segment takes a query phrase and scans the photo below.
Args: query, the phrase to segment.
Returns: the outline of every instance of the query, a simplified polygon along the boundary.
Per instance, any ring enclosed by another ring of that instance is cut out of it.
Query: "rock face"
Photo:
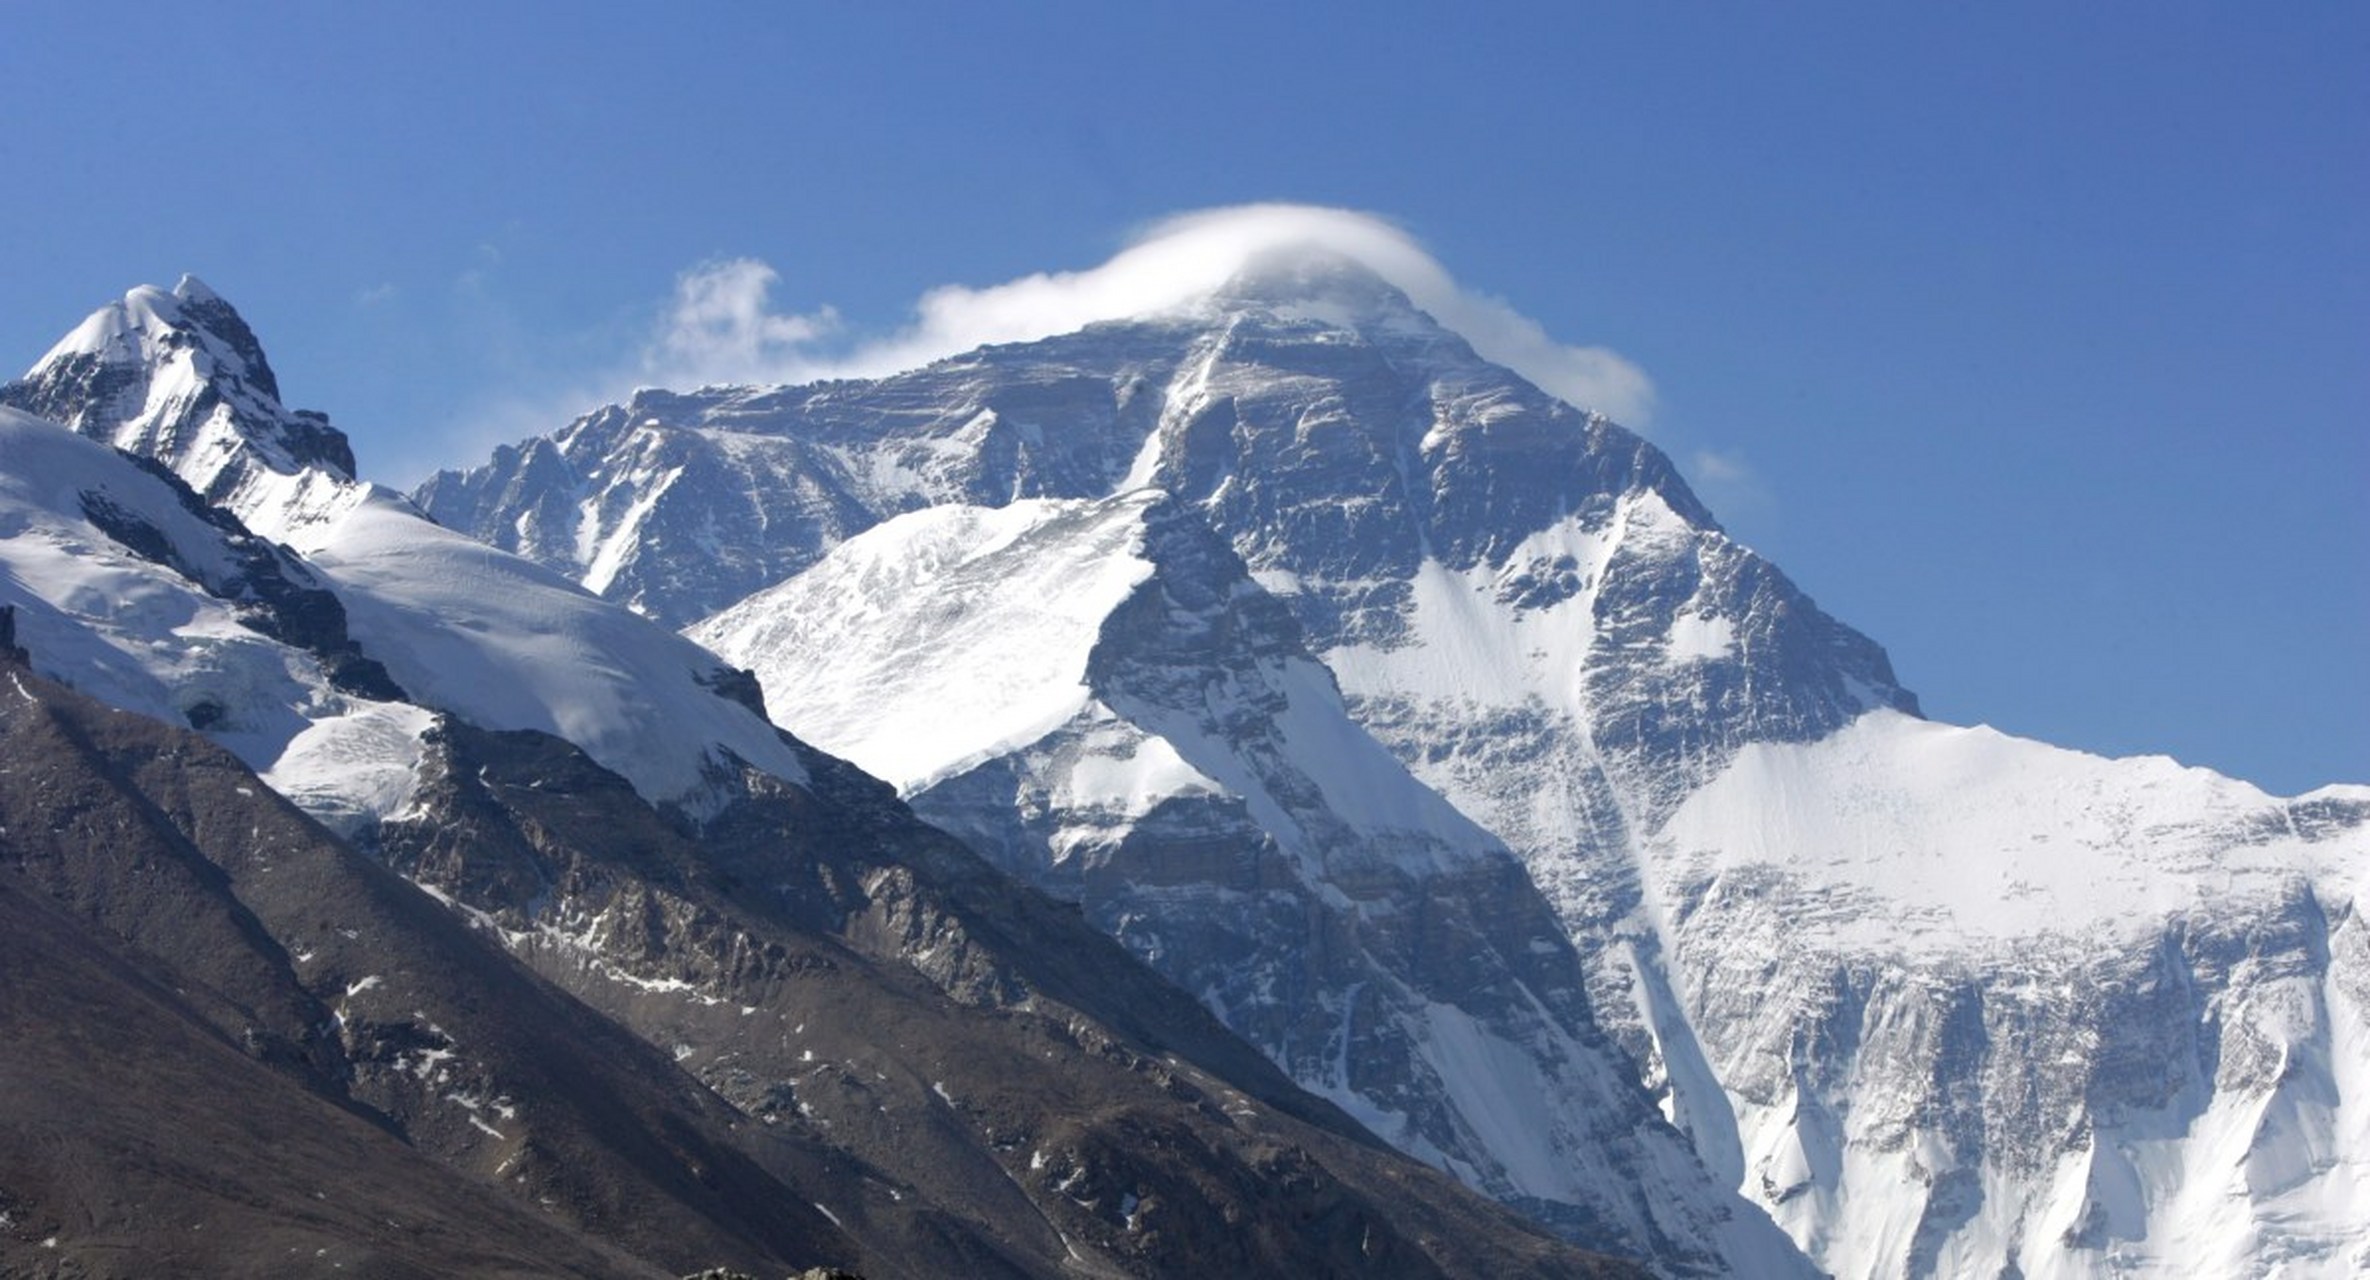
[[[690,633],[733,662],[745,662],[806,735],[896,784],[924,816],[1062,897],[1204,1003],[1306,1087],[1334,1100],[1393,1142],[1591,1243],[1690,1270],[1755,1258],[1776,1274],[1792,1250],[1759,1216],[1715,1187],[1588,1016],[1581,962],[1513,855],[1417,781],[1348,717],[1328,672],[1307,653],[1291,615],[1189,508],[1151,489],[1099,502],[1023,500],[997,510],[947,505],[896,518],[839,547],[804,574],[722,613]]]
[[[1631,1275],[1631,1268],[1566,1249],[1442,1178],[1389,1154],[1339,1112],[1299,1091],[1183,994],[1133,962],[1067,908],[1024,890],[909,812],[880,784],[825,756],[811,758],[813,789],[763,788],[698,830],[684,830],[631,800],[631,790],[555,739],[454,730],[442,745],[419,819],[387,825],[381,846],[391,863],[459,905],[532,967],[676,1055],[679,1064],[733,1103],[757,1130],[827,1149],[829,1163],[784,1178],[868,1246],[864,1274],[1054,1276],[1082,1268],[1129,1274]]]
[[[1576,1251],[1381,1145],[1064,907],[1027,889],[913,816],[888,788],[764,723],[751,681],[678,636],[517,559],[435,526],[396,496],[260,446],[209,504],[167,450],[147,465],[52,424],[0,409],[0,599],[27,664],[9,678],[13,770],[0,790],[0,848],[25,877],[40,927],[79,930],[169,991],[173,1016],[229,1047],[191,1070],[225,1106],[286,1102],[256,1133],[305,1128],[299,1170],[355,1152],[354,1193],[404,1179],[422,1227],[458,1233],[432,1246],[340,1213],[308,1217],[279,1179],[159,1226],[145,1200],[93,1198],[114,1174],[104,1160],[0,1167],[0,1194],[44,1221],[120,1223],[70,1243],[83,1271],[253,1270],[251,1249],[332,1239],[390,1274],[499,1271],[543,1237],[503,1222],[551,1213],[589,1240],[520,1267],[608,1275],[845,1266],[870,1276],[1129,1274],[1635,1275],[1633,1268]],[[67,1060],[81,1028],[46,995],[15,1023],[10,1059]],[[168,1245],[162,1233],[286,1219],[247,1252]],[[146,1188],[221,1177],[198,1127],[175,1121],[173,1175]],[[136,1066],[119,1078],[108,1124],[136,1128],[157,1105]],[[238,441],[270,440],[277,415],[209,417]],[[268,395],[257,351],[220,403]],[[48,405],[86,426],[124,411],[127,401]],[[360,1117],[345,1135],[310,1123],[322,1108]],[[271,793],[337,824],[350,846]],[[159,360],[191,348],[166,332]]]
[[[666,622],[689,625],[802,572],[831,574],[840,612],[893,611],[899,573],[850,574],[832,548],[926,508],[1112,499],[1156,488],[1225,543],[1327,671],[1350,717],[1415,776],[1518,857],[1580,955],[1594,1014],[1716,1175],[1767,1209],[1821,1267],[1849,1276],[2352,1273],[2370,1264],[2370,1142],[2359,893],[2370,788],[2333,788],[2291,801],[2160,760],[2107,761],[1921,720],[1878,646],[1823,613],[1776,568],[1726,537],[1658,450],[1486,363],[1356,264],[1315,256],[1256,272],[1180,311],[967,355],[875,382],[648,393],[421,488],[423,508]],[[1221,972],[1220,937],[1160,931],[1170,891],[1185,857],[1073,856],[1055,837],[1121,848],[1164,820],[1062,779],[1109,776],[1166,729],[1136,721],[1120,685],[1162,665],[1117,656],[1158,648],[1111,611],[1106,660],[1077,679],[1113,720],[1018,720],[942,768],[898,777],[921,804],[1088,902],[1104,924],[1173,974]],[[957,685],[886,629],[834,638],[906,655],[899,678]],[[1234,779],[1179,754],[1256,826],[1254,769]],[[1210,885],[1242,873],[1212,852],[1189,874]],[[801,730],[799,701],[768,689],[775,715]],[[1489,940],[1502,956],[1521,951],[1525,924]],[[983,566],[998,525],[975,517]],[[1284,1033],[1253,1037],[1293,1064]],[[1214,1009],[1229,989],[1196,979]]]

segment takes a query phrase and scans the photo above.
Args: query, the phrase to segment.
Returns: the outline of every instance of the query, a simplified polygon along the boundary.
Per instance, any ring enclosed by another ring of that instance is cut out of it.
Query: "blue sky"
[[[255,322],[293,403],[326,410],[353,434],[367,474],[399,482],[478,458],[493,440],[556,427],[587,398],[642,376],[683,273],[731,259],[768,263],[783,317],[832,308],[847,341],[897,332],[927,289],[1093,267],[1169,214],[1254,201],[1295,201],[1378,213],[1420,241],[1464,288],[1502,299],[1562,342],[1610,347],[1653,381],[1644,431],[1672,452],[1732,530],[1882,644],[1932,714],[2115,754],[2158,750],[2287,791],[2370,776],[2370,84],[2370,8],[2358,4],[1626,5],[695,5],[163,5],[16,5],[0,56],[0,363],[27,365],[84,313],[134,284],[199,273]]]

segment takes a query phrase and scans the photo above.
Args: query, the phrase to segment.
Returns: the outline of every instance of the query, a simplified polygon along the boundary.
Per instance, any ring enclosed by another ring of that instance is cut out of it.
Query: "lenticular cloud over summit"
[[[906,370],[986,344],[1031,341],[1108,320],[1158,314],[1207,295],[1252,263],[1304,251],[1334,253],[1356,260],[1389,281],[1490,360],[1507,365],[1559,398],[1638,426],[1650,416],[1654,391],[1639,368],[1607,349],[1563,344],[1501,300],[1465,290],[1406,232],[1373,214],[1307,205],[1253,204],[1186,213],[1155,223],[1128,247],[1101,265],[1083,271],[1038,273],[987,287],[945,285],[922,295],[912,324],[891,336],[834,356],[814,346],[832,331],[828,311],[805,317],[778,315],[767,309],[773,271],[749,259],[710,264],[686,272],[646,368],[662,382],[799,382],[828,377],[875,377]]]

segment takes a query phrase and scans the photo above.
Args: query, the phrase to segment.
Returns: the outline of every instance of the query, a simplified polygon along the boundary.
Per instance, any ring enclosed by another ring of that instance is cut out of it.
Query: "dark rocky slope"
[[[704,825],[650,811],[621,782],[554,738],[447,727],[415,818],[381,828],[387,859],[506,938],[516,955],[654,1042],[768,1128],[838,1148],[873,1174],[822,1207],[870,1242],[882,1217],[924,1206],[947,1222],[950,1238],[882,1245],[872,1265],[946,1275],[952,1248],[964,1274],[1555,1275],[1620,1274],[1626,1269],[1557,1244],[1444,1177],[1393,1154],[1332,1107],[1300,1091],[1265,1059],[1063,905],[1022,887],[913,815],[881,784],[818,752],[807,759],[813,790],[764,785]]]
[[[721,1262],[774,1267],[857,1256],[843,1234],[753,1163],[732,1133],[739,1117],[655,1052],[527,973],[411,886],[333,840],[222,751],[189,733],[97,705],[12,663],[0,679],[0,910],[5,910],[7,1119],[0,1144],[0,1189],[25,1268],[94,1275],[272,1274],[297,1247],[308,1275],[328,1256],[384,1274],[652,1274]]]

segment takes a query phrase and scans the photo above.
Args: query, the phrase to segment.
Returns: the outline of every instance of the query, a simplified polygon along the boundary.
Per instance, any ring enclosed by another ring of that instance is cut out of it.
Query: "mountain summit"
[[[1188,306],[1031,343],[989,347],[877,382],[644,393],[466,473],[440,473],[416,497],[436,518],[570,573],[607,596],[678,625],[733,610],[695,633],[760,672],[776,715],[906,786],[914,803],[1088,910],[1318,1091],[1345,1100],[1393,1140],[1540,1214],[1686,1266],[1685,1235],[1718,1242],[1742,1209],[1656,1134],[1663,1120],[1610,1102],[1599,1076],[1635,1074],[1605,1030],[1650,1049],[1621,973],[1575,963],[1568,930],[1615,930],[1641,897],[1623,824],[1675,799],[1679,767],[1709,769],[1752,736],[1812,739],[1874,706],[1914,709],[1877,647],[1826,617],[1774,569],[1726,539],[1658,450],[1489,363],[1370,270],[1343,259],[1293,255],[1259,263]],[[982,694],[1014,679],[971,621],[1008,595],[991,565],[1058,583],[1145,581],[1135,546],[1175,604],[1108,608],[1079,629],[1072,704],[1040,723],[1011,708],[1011,733],[966,743],[976,725],[901,694],[937,686]],[[1454,872],[1351,872],[1393,865],[1376,814],[1438,807],[1445,795],[1477,860]],[[1142,795],[1113,810],[1067,778],[1121,779],[1172,752],[1211,786],[1202,797]],[[1781,1269],[1785,1251],[1738,1228],[1716,1247],[1728,1267]],[[1151,490],[1169,497],[1145,538],[1053,532],[1133,529],[1128,506],[1078,507]],[[1251,891],[1299,897],[1299,934],[1261,925],[1236,896]],[[898,689],[818,688],[794,672],[896,670]],[[829,628],[784,626],[826,602],[857,625],[822,648],[796,647]],[[926,742],[871,731],[910,706]],[[1470,940],[1442,949],[1402,932],[1417,920]],[[907,649],[940,615],[959,626],[946,643]],[[1540,1094],[1525,1123],[1486,1099]],[[1595,706],[1593,732],[1567,700],[1578,688]],[[1629,1188],[1669,1185],[1640,1213]],[[1214,863],[1178,846],[1239,851]]]
[[[266,473],[292,475],[316,467],[348,481],[356,474],[350,442],[321,413],[284,408],[278,382],[252,329],[231,305],[194,276],[184,276],[171,291],[144,285],[96,311],[48,352],[22,379],[0,391],[0,403],[67,424],[87,436],[164,463],[211,500],[225,501]]]
[[[1310,316],[1324,315],[1343,328],[1355,328],[1362,323],[1437,324],[1421,313],[1410,297],[1381,273],[1353,256],[1316,247],[1285,245],[1254,252],[1216,288],[1176,309],[1181,312],[1217,316],[1302,307],[1311,308]],[[1156,319],[1157,313],[1136,319]]]

